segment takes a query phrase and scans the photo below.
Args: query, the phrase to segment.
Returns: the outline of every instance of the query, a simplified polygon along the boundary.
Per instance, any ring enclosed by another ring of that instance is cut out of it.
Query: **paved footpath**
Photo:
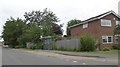
[[[52,52],[65,55],[74,56],[89,57],[93,57],[100,58],[105,58],[118,59],[118,54],[94,54],[86,53],[74,52],[61,51],[57,51],[51,50],[52,51],[48,50],[43,50],[47,52]]]
[[[118,62],[118,54],[91,54],[87,53],[73,52],[62,51],[48,50],[43,50],[41,51],[54,53],[65,55],[70,56],[82,57],[91,58],[104,59],[108,61]]]

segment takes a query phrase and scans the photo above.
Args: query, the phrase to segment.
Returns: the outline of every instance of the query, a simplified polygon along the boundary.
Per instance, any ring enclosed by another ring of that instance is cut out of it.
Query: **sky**
[[[23,16],[25,12],[31,12],[33,10],[42,10],[46,8],[48,8],[50,10],[59,18],[60,22],[57,23],[61,24],[64,24],[63,29],[64,30],[63,34],[66,34],[66,26],[67,22],[73,19],[77,19],[82,20],[82,21],[91,17],[93,17],[106,12],[112,10],[117,13],[118,13],[118,3],[120,0],[0,0],[0,35],[1,35],[5,21],[11,17],[16,18],[18,17],[24,19],[24,16]]]

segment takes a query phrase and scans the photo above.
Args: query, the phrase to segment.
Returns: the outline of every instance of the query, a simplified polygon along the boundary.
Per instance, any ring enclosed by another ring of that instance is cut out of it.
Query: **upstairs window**
[[[84,23],[86,24],[83,24],[83,28],[87,28],[88,27],[88,23]]]
[[[111,27],[112,25],[111,24],[111,20],[101,19],[101,26],[107,26]]]
[[[120,21],[116,21],[116,25],[120,25]]]

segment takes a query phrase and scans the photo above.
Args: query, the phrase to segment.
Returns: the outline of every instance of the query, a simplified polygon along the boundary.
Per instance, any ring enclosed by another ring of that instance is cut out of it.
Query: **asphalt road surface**
[[[2,51],[2,65],[117,65],[117,63],[113,62],[100,61],[92,60],[85,60],[81,59],[81,60],[68,59],[64,59],[56,57],[52,57],[48,56],[40,55],[35,54],[22,51],[13,50],[8,48],[3,48]]]

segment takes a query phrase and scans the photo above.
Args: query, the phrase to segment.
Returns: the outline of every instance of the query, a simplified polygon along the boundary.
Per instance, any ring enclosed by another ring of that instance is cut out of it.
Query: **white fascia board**
[[[103,15],[99,17],[94,18],[86,21],[80,22],[82,23],[76,24],[75,25],[68,27],[71,28],[82,24],[87,23],[91,21],[98,20],[96,19],[101,19],[101,18],[106,16],[107,15],[111,14],[111,13],[118,17],[119,19],[120,17],[120,16],[113,11],[112,11],[108,12],[108,13]]]
[[[70,28],[83,24],[87,23],[91,21],[93,21],[97,19],[98,19],[100,18],[96,18],[92,19],[89,19],[91,20],[80,22],[82,23],[76,24],[75,25],[68,27]]]

